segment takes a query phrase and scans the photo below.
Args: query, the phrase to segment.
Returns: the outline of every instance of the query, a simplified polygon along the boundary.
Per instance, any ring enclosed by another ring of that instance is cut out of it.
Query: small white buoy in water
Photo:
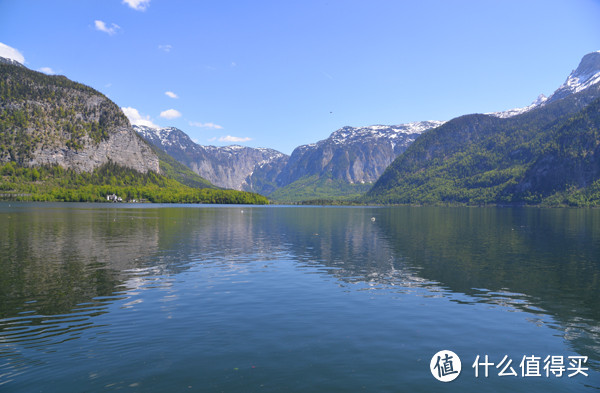
[[[374,222],[376,221],[376,218],[375,217],[371,217],[371,221]]]
[[[244,210],[241,210],[241,213],[244,213]]]

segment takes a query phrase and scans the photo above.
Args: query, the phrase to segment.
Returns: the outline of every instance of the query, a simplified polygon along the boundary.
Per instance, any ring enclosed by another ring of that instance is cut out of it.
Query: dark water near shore
[[[180,392],[494,392],[499,391],[554,392],[600,391],[600,210],[493,208],[437,208],[423,207],[365,208],[54,204],[0,203],[0,392],[94,392],[99,391]],[[445,384],[434,379],[429,367],[433,354],[448,348],[462,360],[462,372],[456,380]],[[547,354],[564,358],[563,376],[547,375],[543,364]],[[522,357],[539,356],[539,376],[522,376]],[[476,377],[472,365],[478,355],[490,357],[489,378]],[[586,356],[584,375],[569,376],[569,357]],[[506,354],[518,376],[499,377],[497,365]]]

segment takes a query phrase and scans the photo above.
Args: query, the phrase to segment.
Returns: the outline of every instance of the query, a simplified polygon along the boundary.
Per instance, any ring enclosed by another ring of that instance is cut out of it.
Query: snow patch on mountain
[[[396,125],[375,125],[364,127],[353,127],[347,126],[333,132],[328,139],[320,141],[316,144],[306,145],[304,146],[313,147],[320,143],[324,143],[330,141],[336,144],[342,144],[351,143],[355,141],[362,141],[366,139],[379,139],[383,138],[391,141],[409,135],[420,134],[429,129],[437,127],[445,123],[444,121],[422,121]]]
[[[552,102],[566,97],[584,90],[596,84],[600,83],[600,51],[596,51],[588,54],[583,57],[577,69],[573,70],[566,80],[550,97],[546,97],[542,94],[529,106],[522,108],[518,108],[500,112],[486,113],[489,115],[502,118],[506,118],[516,116]]]
[[[599,82],[600,82],[600,51],[596,51],[588,54],[583,57],[577,69],[572,72],[562,86],[557,90],[568,90],[572,93],[576,93],[589,87]]]
[[[540,94],[534,102],[528,106],[521,108],[516,108],[504,111],[498,112],[486,113],[486,114],[501,118],[507,118],[522,114],[544,104],[548,99],[544,94]]]
[[[600,83],[600,51],[596,51],[585,55],[576,69],[569,75],[567,79],[549,98],[547,102],[548,103],[561,99],[572,94],[574,94]]]
[[[600,82],[600,69],[595,72],[591,72],[586,74],[579,74],[581,75],[574,74],[570,75],[567,80],[560,88],[568,90],[572,93],[576,93],[585,89],[599,82]]]

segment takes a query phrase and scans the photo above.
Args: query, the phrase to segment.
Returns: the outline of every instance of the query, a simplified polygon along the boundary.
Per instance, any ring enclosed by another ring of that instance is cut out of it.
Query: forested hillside
[[[10,162],[0,166],[0,199],[9,200],[32,201],[103,202],[107,202],[107,195],[116,195],[124,202],[187,203],[250,204],[269,204],[268,200],[259,194],[230,190],[225,190],[205,187],[201,188],[188,187],[171,178],[152,172],[142,173],[114,164],[106,164],[92,172],[79,172],[59,166],[22,167]]]
[[[364,201],[390,203],[539,204],[595,205],[599,203],[597,189],[600,171],[598,167],[599,119],[600,89],[596,86],[516,117],[504,119],[485,115],[468,115],[453,120],[421,137],[387,169],[375,185],[366,195]]]

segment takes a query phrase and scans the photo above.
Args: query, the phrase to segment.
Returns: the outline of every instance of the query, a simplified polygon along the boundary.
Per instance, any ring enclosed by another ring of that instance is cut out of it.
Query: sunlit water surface
[[[370,208],[52,204],[0,203],[0,392],[89,392],[117,390],[147,392],[494,392],[498,391],[575,392],[600,391],[600,210],[480,208],[434,208],[416,207]],[[455,352],[462,360],[462,372],[454,382],[438,382],[429,370],[433,354],[446,348]],[[585,375],[546,376],[543,359],[548,355],[563,357],[567,369],[569,356],[587,356]],[[506,354],[518,376],[499,377],[496,365],[489,367],[489,377],[476,376],[472,365],[478,355],[497,365]],[[521,360],[531,355],[539,356],[540,377],[522,376]]]

